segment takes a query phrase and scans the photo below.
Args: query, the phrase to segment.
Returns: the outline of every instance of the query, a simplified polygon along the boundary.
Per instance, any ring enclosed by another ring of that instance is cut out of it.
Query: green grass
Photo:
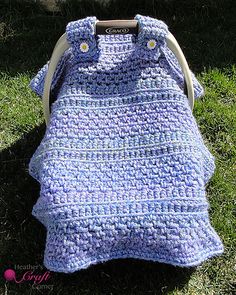
[[[21,4],[15,1],[8,1],[8,5],[0,3],[0,134],[1,156],[0,176],[1,180],[0,193],[1,234],[0,239],[0,272],[17,265],[42,265],[46,233],[44,228],[31,214],[32,207],[39,195],[39,184],[27,173],[28,161],[43,137],[45,130],[41,101],[28,87],[28,83],[37,71],[49,58],[56,41],[63,32],[68,21],[94,14],[100,19],[124,18],[133,16],[137,13],[153,16],[165,21],[181,45],[191,67],[205,88],[205,96],[195,103],[194,114],[207,145],[216,158],[216,170],[206,189],[210,205],[210,220],[225,245],[224,255],[210,259],[198,268],[189,270],[162,264],[138,260],[115,260],[68,275],[54,272],[48,284],[53,284],[53,291],[35,290],[30,282],[19,284],[8,282],[0,277],[0,294],[152,294],[189,294],[194,295],[233,294],[236,290],[236,259],[235,255],[236,243],[236,211],[235,207],[236,193],[236,39],[236,6],[235,1],[208,1],[182,0],[178,1],[111,1],[107,7],[94,1],[69,2],[62,7],[62,12],[54,15],[47,13],[40,7],[28,2]]]

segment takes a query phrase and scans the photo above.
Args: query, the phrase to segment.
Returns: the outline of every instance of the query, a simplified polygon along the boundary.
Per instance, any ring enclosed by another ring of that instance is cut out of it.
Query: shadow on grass
[[[1,234],[6,237],[1,242],[1,266],[0,270],[2,275],[7,268],[16,269],[16,278],[20,279],[27,270],[31,270],[35,268],[35,274],[42,274],[47,270],[43,265],[43,259],[46,236],[46,230],[42,224],[31,215],[32,208],[39,196],[40,187],[38,182],[31,177],[28,173],[28,165],[30,158],[39,144],[43,137],[45,132],[45,124],[40,125],[42,126],[37,127],[23,137],[8,149],[2,151],[0,155],[1,169],[0,177],[1,183]],[[45,284],[50,286],[53,285],[53,294],[60,294],[61,290],[67,290],[67,294],[114,294],[114,292],[121,294],[135,292],[143,294],[157,292],[157,294],[167,294],[167,292],[176,288],[181,288],[186,284],[195,268],[186,269],[165,264],[142,260],[134,259],[118,259],[112,261],[92,266],[86,270],[82,270],[71,274],[56,273],[52,272],[51,279]],[[19,284],[12,282],[7,282],[7,287],[10,292],[17,292],[13,294],[38,294],[31,290],[32,281]],[[3,278],[0,279],[5,283]],[[26,267],[31,266],[31,269]]]
[[[96,15],[98,19],[132,18],[138,13],[155,17],[164,21],[168,24],[170,31],[175,35],[181,46],[191,67],[194,72],[199,72],[208,67],[226,67],[236,61],[235,51],[236,45],[235,33],[236,21],[236,2],[233,0],[219,0],[215,1],[193,0],[166,1],[134,0],[130,1],[122,0],[98,1],[85,0],[75,1],[68,0],[67,2],[61,4],[61,11],[55,14],[47,13],[41,6],[37,6],[31,1],[9,1],[12,5],[0,4],[0,71],[6,71],[12,75],[25,71],[36,72],[50,57],[53,48],[58,38],[64,33],[66,25],[69,21],[92,15]]]

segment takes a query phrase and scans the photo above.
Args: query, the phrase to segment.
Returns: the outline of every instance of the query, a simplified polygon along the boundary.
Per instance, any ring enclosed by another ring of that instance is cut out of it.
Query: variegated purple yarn
[[[48,229],[44,257],[44,266],[53,271],[70,273],[97,263],[118,258],[137,258],[161,262],[186,267],[199,265],[208,258],[223,253],[224,249],[221,239],[211,225],[208,213],[209,205],[206,194],[205,186],[215,170],[214,158],[204,142],[183,90],[184,86],[182,73],[177,61],[166,45],[167,26],[163,22],[151,17],[137,14],[140,30],[137,36],[132,34],[104,35],[94,35],[94,24],[98,18],[91,16],[69,23],[66,29],[68,41],[72,47],[62,56],[53,79],[52,91],[56,98],[52,106],[50,121],[43,139],[30,160],[29,172],[41,185],[40,195],[31,213]],[[47,69],[47,63],[31,81],[30,86],[41,97],[44,80]],[[203,94],[202,88],[193,74],[195,98]],[[147,45],[148,40],[156,40],[156,47],[150,49]],[[89,46],[87,53],[80,50],[81,41]]]

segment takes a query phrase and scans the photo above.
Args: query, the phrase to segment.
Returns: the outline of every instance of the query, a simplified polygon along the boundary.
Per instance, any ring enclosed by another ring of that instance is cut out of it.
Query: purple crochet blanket
[[[175,57],[167,47],[166,40],[168,29],[166,24],[154,18],[137,14],[134,18],[139,22],[139,34],[95,35],[94,26],[97,19],[94,15],[71,22],[66,27],[67,39],[71,47],[62,56],[53,78],[52,93],[56,99],[52,105],[50,121],[42,140],[29,162],[29,173],[41,184],[40,195],[31,213],[48,229],[43,263],[49,270],[68,273],[83,269],[95,264],[118,258],[135,258],[156,261],[184,267],[197,266],[210,257],[223,253],[224,249],[221,239],[211,225],[208,212],[209,208],[205,187],[215,170],[214,158],[204,142],[188,103],[184,90],[183,75]],[[48,64],[46,64],[31,81],[30,87],[41,97]],[[193,73],[195,99],[203,94],[203,90]]]

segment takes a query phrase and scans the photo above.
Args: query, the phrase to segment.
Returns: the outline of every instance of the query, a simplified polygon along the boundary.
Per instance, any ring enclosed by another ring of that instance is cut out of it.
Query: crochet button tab
[[[150,49],[154,49],[156,46],[156,41],[153,39],[149,40],[147,43],[147,47]]]
[[[87,52],[89,50],[89,46],[86,42],[82,42],[80,45],[80,50],[83,52]]]

